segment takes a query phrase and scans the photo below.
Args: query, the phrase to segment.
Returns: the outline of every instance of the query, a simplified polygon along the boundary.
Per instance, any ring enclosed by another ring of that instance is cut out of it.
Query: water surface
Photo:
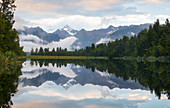
[[[168,63],[161,63],[157,62],[153,63],[128,61],[118,61],[96,60],[33,60],[29,60],[23,63],[22,74],[19,78],[18,90],[12,98],[11,101],[13,103],[12,107],[15,108],[75,108],[152,108],[150,107],[159,108],[170,108],[170,102],[168,99],[170,95],[169,87],[170,81],[170,75]]]

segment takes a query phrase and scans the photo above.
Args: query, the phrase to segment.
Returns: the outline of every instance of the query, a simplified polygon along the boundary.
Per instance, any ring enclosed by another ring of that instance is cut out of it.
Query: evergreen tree
[[[19,39],[18,32],[13,27],[13,25],[15,21],[13,20],[14,12],[14,11],[16,7],[14,3],[15,3],[15,0],[2,0],[0,3],[0,51],[6,53],[4,52],[11,51],[17,54],[17,55],[21,55],[26,54],[23,51],[23,47],[20,47],[19,43]]]
[[[34,49],[32,47],[31,51],[31,55],[34,55]]]

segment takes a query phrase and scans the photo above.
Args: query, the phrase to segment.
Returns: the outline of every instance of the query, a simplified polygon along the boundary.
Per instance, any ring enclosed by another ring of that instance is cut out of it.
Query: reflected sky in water
[[[155,94],[151,94],[149,89],[144,87],[139,83],[129,79],[129,80],[125,81],[121,78],[117,78],[112,74],[107,73],[109,72],[101,72],[97,70],[93,72],[89,69],[87,69],[83,66],[78,66],[80,65],[75,66],[74,64],[67,64],[67,66],[58,67],[55,65],[49,64],[48,66],[44,66],[40,67],[39,65],[35,65],[31,66],[30,61],[26,61],[23,65],[22,71],[23,75],[20,76],[19,80],[19,84],[18,91],[12,99],[13,103],[14,103],[13,108],[152,108],[150,107],[157,108],[170,108],[170,102],[164,94],[159,101],[155,96]]]

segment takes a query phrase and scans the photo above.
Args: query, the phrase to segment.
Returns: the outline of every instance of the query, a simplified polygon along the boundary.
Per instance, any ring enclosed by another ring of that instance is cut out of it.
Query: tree
[[[19,39],[18,32],[13,27],[13,25],[15,21],[13,20],[14,12],[14,11],[16,7],[14,3],[15,3],[15,0],[2,0],[0,3],[0,51],[6,53],[4,52],[10,51],[14,52],[18,55],[24,55],[25,53],[23,51],[23,47],[20,47],[19,43]]]
[[[91,47],[92,47],[93,51],[95,48],[95,44],[93,43]]]
[[[34,49],[32,47],[31,51],[31,55],[34,55]]]
[[[169,26],[170,26],[170,24],[169,19],[166,19],[165,24]]]
[[[38,53],[38,48],[36,48],[35,53],[36,56]]]
[[[40,47],[39,52],[40,55],[43,55],[44,50],[42,49],[44,48]]]

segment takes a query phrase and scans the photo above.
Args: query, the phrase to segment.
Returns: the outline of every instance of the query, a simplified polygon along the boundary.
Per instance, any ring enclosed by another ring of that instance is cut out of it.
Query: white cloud
[[[135,106],[135,108],[140,107],[147,107],[152,106],[156,107],[158,105],[159,107],[168,106],[167,103],[169,102],[166,95],[162,95],[162,100],[155,99],[155,95],[150,93],[150,91],[141,90],[121,89],[118,88],[110,89],[106,86],[101,86],[89,84],[87,84],[83,86],[79,84],[74,85],[67,89],[60,85],[56,85],[55,83],[51,81],[47,81],[40,86],[39,87],[29,86],[24,87],[19,90],[12,99],[15,104],[14,103],[14,108],[17,108],[17,106],[24,105],[34,105],[38,104],[40,105],[44,104],[45,105],[50,104],[46,107],[50,107],[53,103],[54,107],[56,107],[56,104],[59,108],[63,108],[64,105],[68,104],[70,105],[70,103],[73,105],[69,106],[75,108],[74,104],[81,105],[82,108],[88,108],[92,105],[97,106],[107,107],[108,104],[112,107],[117,107],[115,108],[122,106],[126,108]],[[155,106],[155,103],[159,103],[157,104]],[[164,104],[161,103],[163,102]]]
[[[100,10],[111,9],[114,4],[126,3],[125,2],[127,1],[119,0],[83,0],[75,4],[82,6],[80,7],[84,7],[84,9],[92,11]]]
[[[149,2],[154,3],[158,3],[159,4],[164,2],[161,0],[146,0]]]
[[[167,8],[164,10],[169,11],[170,11],[170,8]]]
[[[24,30],[24,26],[31,27],[29,26],[33,27],[31,26],[37,26],[37,24],[33,23],[32,23],[28,20],[26,20],[18,16],[14,16],[15,23],[14,24],[14,28],[16,28],[18,30]]]
[[[67,50],[72,50],[72,45],[77,39],[77,38],[72,36],[70,37],[64,38],[66,39],[61,39],[57,42],[53,42],[43,45],[45,44],[38,43],[34,43],[30,41],[23,41],[21,40],[28,39],[33,39],[37,41],[38,42],[43,41],[37,37],[36,37],[32,35],[26,35],[28,36],[21,35],[20,38],[21,36],[20,46],[24,46],[24,49],[22,49],[26,52],[30,52],[32,47],[33,48],[35,49],[36,48],[40,49],[38,48],[42,47],[45,48],[49,48],[51,50],[54,48],[61,47],[64,48],[62,49],[67,48]]]
[[[108,27],[110,25],[116,26],[125,25],[149,23],[151,23],[153,22],[153,18],[149,14],[145,15],[135,15],[131,14],[133,15],[118,16],[118,15],[102,17],[94,17],[78,15],[60,16],[61,17],[51,18],[35,19],[30,21],[30,22],[32,25],[33,26],[38,26],[42,27],[45,31],[50,32],[54,32],[56,29],[61,28],[66,25],[68,25],[73,28],[78,30],[83,29],[90,30],[104,28]],[[44,23],[47,22],[49,23]]]
[[[32,66],[30,65],[30,61],[25,61],[27,62],[23,63],[23,68],[21,70],[23,73],[23,75],[19,77],[22,79],[25,78],[29,79],[31,78],[35,78],[40,75],[46,72],[48,72],[48,70],[52,72],[53,73],[60,73],[58,74],[63,75],[70,78],[75,78],[77,76],[74,72],[71,67],[73,66],[71,64],[67,64],[67,67],[63,66],[59,68],[55,68],[57,67],[55,63],[55,66],[54,66],[51,64],[50,64],[47,66],[40,67],[38,63],[37,67],[35,64]],[[31,71],[34,71],[34,73],[31,73]],[[47,71],[44,71],[45,68]],[[23,72],[28,72],[26,73]]]
[[[107,43],[113,41],[112,39],[108,38],[102,38],[97,42],[96,43],[97,45],[103,43]]]
[[[75,100],[90,99],[98,99],[102,98],[109,99],[120,99],[137,100],[151,100],[155,96],[148,91],[140,90],[133,90],[133,91],[129,89],[120,89],[118,88],[110,89],[106,86],[101,86],[89,84],[82,86],[79,84],[74,85],[67,89],[66,89],[60,85],[56,85],[55,83],[51,81],[48,81],[44,83],[41,86],[37,87],[30,87],[26,86],[26,87],[20,89],[17,95],[22,95],[23,92],[21,91],[27,91],[26,93],[30,94],[31,95],[47,96],[51,97],[55,96],[56,97],[58,96],[62,98],[63,99]]]
[[[153,22],[152,18],[153,19],[150,14],[142,15],[135,15],[131,14],[133,15],[118,16],[117,15],[113,16],[103,17],[101,21],[101,25],[103,25],[107,24],[107,26],[110,25],[118,26],[123,25],[129,25],[136,24],[134,25],[146,23],[151,23]]]
[[[19,35],[20,41],[24,42],[22,41],[32,41],[37,44],[40,44],[44,42],[44,43],[48,43],[38,37],[34,35],[27,35],[21,34]]]
[[[18,30],[24,30],[24,25],[28,25],[29,23],[30,22],[26,21],[23,19],[17,16],[15,16],[14,19],[15,20],[14,27],[15,28]]]
[[[45,30],[49,32],[54,32],[56,29],[64,27],[65,25],[69,25],[71,27],[75,29],[78,29],[79,30],[83,28],[87,30],[91,30],[95,28],[101,28],[99,27],[100,23],[100,17],[92,17],[77,15],[73,15],[67,16],[68,15],[64,16],[63,16],[55,18],[49,18],[39,19],[31,20],[30,22],[35,24],[41,27]],[[48,22],[49,23],[44,23],[44,22]]]
[[[157,15],[156,14],[155,19],[160,19],[159,20],[161,24],[165,24],[165,22],[167,18],[170,19],[170,15]],[[155,21],[156,21],[157,20],[155,20]]]

